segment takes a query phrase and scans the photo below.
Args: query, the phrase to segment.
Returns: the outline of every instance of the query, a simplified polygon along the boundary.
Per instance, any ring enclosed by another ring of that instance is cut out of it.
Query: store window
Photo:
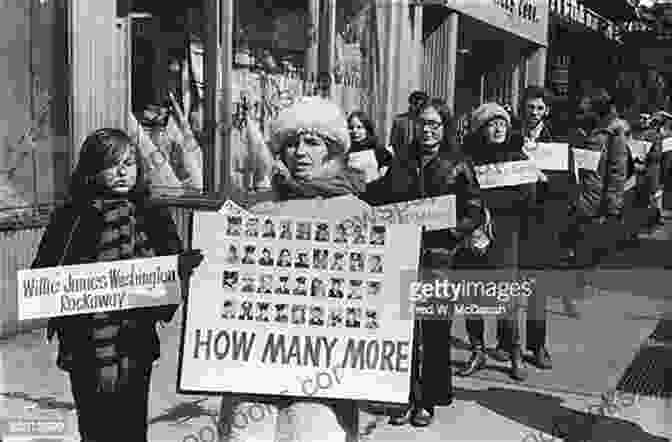
[[[22,2],[9,2],[0,15],[0,40],[4,45],[0,57],[4,69],[0,70],[0,141],[3,145],[0,149],[0,226],[2,230],[20,228],[44,221],[54,203],[62,201],[66,193],[67,178],[69,174],[69,159],[67,147],[65,72],[66,48],[65,13],[64,2],[55,0],[29,0]]]

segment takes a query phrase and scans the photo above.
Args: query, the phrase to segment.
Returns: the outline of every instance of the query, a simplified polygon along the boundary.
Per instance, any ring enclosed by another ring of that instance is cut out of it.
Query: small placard
[[[584,149],[574,148],[573,151],[576,169],[582,169],[592,171],[594,172],[597,171],[602,154],[600,151],[595,151]]]
[[[524,151],[531,161],[533,161],[539,169],[543,170],[558,171],[569,171],[569,143],[530,143],[525,146]]]
[[[534,162],[530,160],[518,161],[495,163],[477,166],[475,168],[479,185],[483,189],[512,186],[537,182],[539,179],[538,169]]]

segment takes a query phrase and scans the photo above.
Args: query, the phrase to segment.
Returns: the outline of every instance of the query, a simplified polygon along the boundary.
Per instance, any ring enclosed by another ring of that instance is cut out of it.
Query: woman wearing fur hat
[[[252,212],[266,215],[311,218],[318,212],[322,220],[339,221],[346,217],[360,215],[370,207],[354,195],[364,190],[364,178],[360,172],[348,168],[346,155],[350,146],[348,127],[340,109],[337,105],[318,97],[300,99],[289,107],[281,111],[271,128],[271,146],[277,159],[272,168],[274,172],[272,179],[276,200],[259,204],[251,208]],[[354,441],[358,439],[358,413],[355,401],[311,399],[292,400],[285,397],[267,396],[261,399],[236,394],[223,397],[221,418],[224,430],[224,440],[249,441],[275,441],[291,433],[296,441],[337,442]],[[242,413],[250,406],[261,401],[272,411],[241,429],[232,425],[237,410]],[[258,155],[259,158],[273,158],[269,155]],[[262,150],[266,146],[256,146]]]
[[[481,268],[515,270],[518,266],[519,235],[527,232],[527,224],[535,213],[535,183],[489,189],[482,192],[486,206],[491,210],[496,231],[496,238],[493,245],[483,259],[474,261],[474,266]],[[510,116],[503,107],[495,103],[485,103],[473,112],[471,126],[472,132],[465,141],[464,152],[474,160],[475,165],[526,160],[527,156],[522,151],[522,141],[519,137],[511,138],[511,121]],[[516,380],[524,380],[525,374],[522,370],[522,356],[520,344],[520,330],[515,315],[515,308],[509,308],[504,316],[498,318],[498,354],[501,359],[511,359],[511,377]],[[482,317],[469,317],[466,321],[467,330],[472,347],[472,355],[465,368],[459,372],[460,375],[469,376],[485,366],[484,321]]]

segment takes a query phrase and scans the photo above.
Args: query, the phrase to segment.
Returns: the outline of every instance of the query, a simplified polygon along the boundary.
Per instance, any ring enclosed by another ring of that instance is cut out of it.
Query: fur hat
[[[477,132],[485,125],[495,118],[501,118],[506,120],[507,124],[511,125],[511,117],[504,107],[493,102],[483,104],[473,111],[471,118],[470,130],[474,132]]]
[[[285,144],[288,138],[300,131],[314,132],[332,141],[332,145],[336,147],[339,153],[346,154],[350,147],[350,137],[346,120],[339,106],[332,102],[319,97],[300,97],[292,104],[279,112],[278,118],[271,123],[271,145],[274,151],[278,152]]]

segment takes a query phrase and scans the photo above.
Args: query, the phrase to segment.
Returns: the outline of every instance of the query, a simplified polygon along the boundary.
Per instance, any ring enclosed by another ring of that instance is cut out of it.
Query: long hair
[[[431,108],[437,111],[442,121],[443,131],[443,136],[440,142],[439,150],[439,154],[444,153],[455,153],[459,152],[459,146],[457,145],[455,129],[455,124],[453,116],[444,100],[440,98],[430,98],[420,109],[419,115]],[[415,155],[419,152],[421,139],[418,137],[413,142],[414,146],[407,155]]]
[[[79,160],[70,180],[69,194],[72,202],[85,203],[104,194],[105,189],[99,185],[96,178],[100,172],[117,164],[127,150],[131,149],[136,158],[137,176],[135,185],[129,193],[129,199],[138,200],[144,199],[150,194],[145,178],[144,163],[140,155],[139,150],[128,135],[123,130],[111,128],[104,128],[95,131],[88,136],[83,143],[80,152]]]
[[[377,144],[377,138],[375,130],[375,126],[371,118],[365,112],[360,110],[356,110],[349,114],[346,121],[347,121],[349,127],[352,119],[357,118],[361,122],[365,129],[367,133],[367,140],[372,144]]]

